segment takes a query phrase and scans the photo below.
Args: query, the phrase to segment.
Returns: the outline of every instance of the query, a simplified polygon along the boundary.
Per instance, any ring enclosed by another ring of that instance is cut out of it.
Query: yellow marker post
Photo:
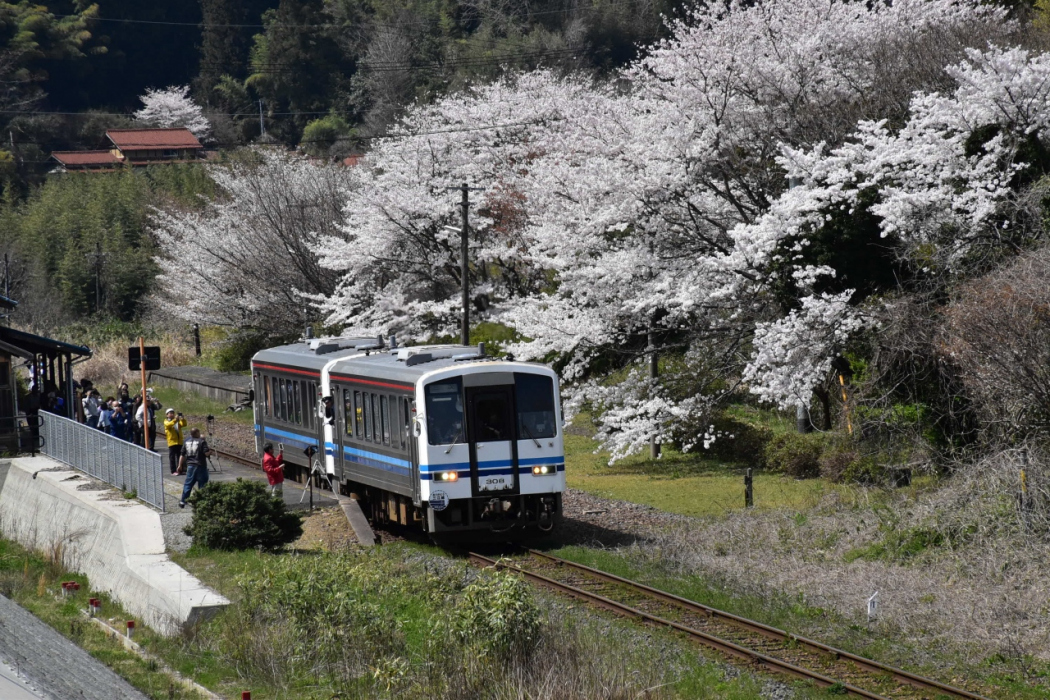
[[[843,374],[839,372],[838,377],[841,389],[842,400],[843,400],[848,432],[852,437],[853,433],[847,393],[845,387],[845,383]]]

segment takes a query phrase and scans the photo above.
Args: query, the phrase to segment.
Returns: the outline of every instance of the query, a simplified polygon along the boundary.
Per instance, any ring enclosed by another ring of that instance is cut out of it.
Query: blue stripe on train
[[[292,444],[297,447],[305,448],[316,445],[316,441],[307,436],[267,427],[262,430],[264,439],[273,439],[286,442]],[[256,426],[256,433],[258,433],[260,426]]]
[[[411,462],[381,454],[344,446],[342,455],[352,462],[400,474],[408,474],[411,469]],[[470,473],[470,464],[466,462],[429,465],[420,465],[420,480],[432,480],[432,474],[447,471],[457,471],[460,478],[468,478]],[[272,436],[276,439],[283,439],[293,446],[305,448],[316,444],[313,437],[278,429],[267,426],[263,430],[264,437]],[[512,460],[493,460],[479,463],[478,472],[487,475],[508,475],[513,473]],[[519,474],[531,474],[531,465],[556,462],[557,470],[562,473],[565,469],[564,457],[551,457],[518,459]],[[325,454],[333,457],[336,453],[336,447],[333,443],[325,442]],[[255,433],[259,432],[261,426],[255,424]]]

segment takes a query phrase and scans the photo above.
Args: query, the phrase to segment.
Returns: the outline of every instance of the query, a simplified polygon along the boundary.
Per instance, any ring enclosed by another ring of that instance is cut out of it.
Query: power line
[[[254,28],[265,29],[269,28],[302,29],[344,28],[349,25],[342,23],[294,24],[230,23],[182,22],[125,18],[86,17],[76,14],[52,14],[56,18],[77,18],[90,21],[167,26],[189,27],[205,29],[222,28]],[[633,4],[629,2],[613,3],[602,6],[585,6],[526,13],[526,18],[562,14],[573,14],[579,12],[599,12],[610,9],[626,8]],[[415,24],[419,26],[429,26],[438,22],[406,22],[399,24],[366,20],[369,28],[379,26],[399,28],[407,24]]]
[[[492,66],[512,63],[518,61],[571,55],[580,53],[584,47],[505,54],[489,57],[466,57],[420,63],[399,63],[392,61],[383,61],[377,62],[361,61],[357,63],[356,71],[379,72],[417,71],[436,70],[447,68]],[[271,62],[252,65],[254,74],[277,74],[294,72],[308,67],[304,65],[284,62]],[[212,65],[203,62],[202,65]]]

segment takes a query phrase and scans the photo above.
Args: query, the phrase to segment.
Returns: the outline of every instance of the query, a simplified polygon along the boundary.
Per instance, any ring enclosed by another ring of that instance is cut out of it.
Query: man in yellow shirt
[[[168,408],[165,415],[164,427],[169,451],[169,464],[170,470],[173,475],[178,473],[181,454],[184,440],[182,429],[188,424],[181,413],[176,413],[175,409]]]

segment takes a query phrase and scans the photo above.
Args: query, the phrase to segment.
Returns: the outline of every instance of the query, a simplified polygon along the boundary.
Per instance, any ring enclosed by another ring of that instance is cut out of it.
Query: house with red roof
[[[187,128],[151,128],[147,129],[111,129],[105,133],[111,147],[106,150],[74,151],[56,151],[51,155],[59,164],[59,168],[66,171],[110,171],[118,169],[126,164],[136,167],[162,163],[183,163],[205,159],[205,150],[199,140]]]

